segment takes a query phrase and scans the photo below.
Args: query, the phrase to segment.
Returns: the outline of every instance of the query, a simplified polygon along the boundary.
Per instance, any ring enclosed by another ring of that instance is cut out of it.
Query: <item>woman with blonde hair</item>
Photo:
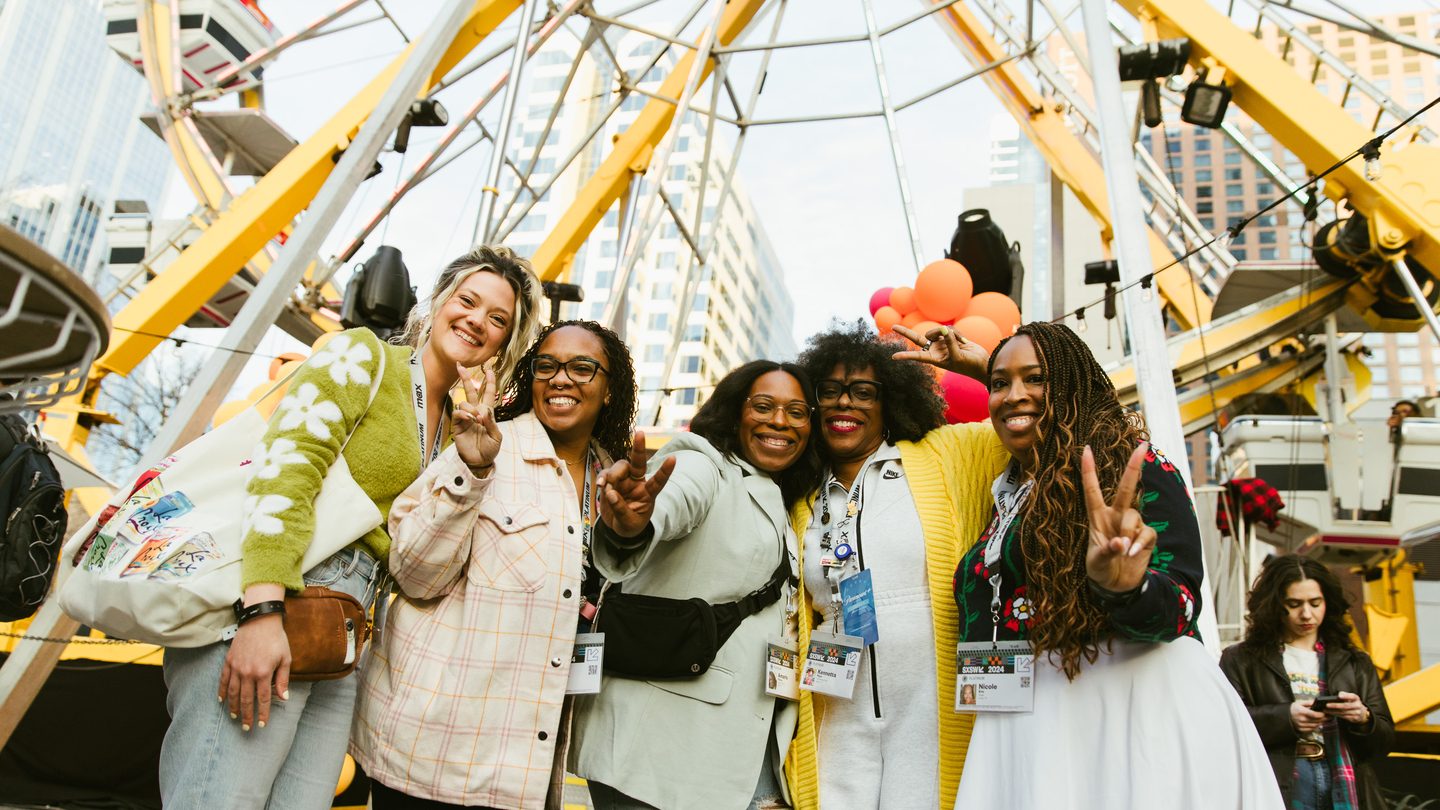
[[[465,372],[495,361],[496,384],[506,382],[538,328],[540,285],[528,262],[504,247],[479,247],[451,263],[439,276],[431,296],[414,308],[401,345],[385,344],[365,328],[337,333],[296,372],[262,439],[250,479],[242,564],[243,597],[236,605],[237,630],[232,640],[194,649],[167,648],[164,663],[171,721],[161,751],[160,780],[163,803],[178,808],[328,808],[341,769],[355,704],[357,677],[291,683],[291,651],[283,620],[286,594],[314,584],[346,592],[371,605],[391,546],[384,524],[306,572],[300,563],[316,531],[314,502],[329,468],[342,451],[354,479],[384,515],[444,443],[448,393]],[[376,374],[382,375],[372,403],[370,393]]]

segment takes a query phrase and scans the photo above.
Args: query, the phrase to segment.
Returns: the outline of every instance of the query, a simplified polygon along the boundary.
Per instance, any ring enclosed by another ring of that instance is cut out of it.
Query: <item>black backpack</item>
[[[14,621],[34,615],[48,593],[67,526],[67,516],[60,477],[44,443],[18,415],[0,415],[0,621]]]

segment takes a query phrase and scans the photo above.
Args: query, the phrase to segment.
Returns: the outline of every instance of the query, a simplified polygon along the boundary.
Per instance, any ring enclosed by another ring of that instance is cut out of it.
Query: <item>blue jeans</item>
[[[217,701],[218,685],[229,645],[222,642],[198,648],[166,648],[163,667],[168,692],[167,707],[172,719],[164,739],[160,759],[159,779],[165,808],[279,808],[301,810],[330,807],[344,759],[356,697],[355,675],[336,680],[290,683],[288,701],[273,700],[267,727],[242,733],[239,721],[230,719],[226,706]],[[350,547],[337,553],[304,574],[306,585],[321,585],[356,596],[368,607],[373,600],[376,563],[367,553]]]
[[[1332,794],[1330,764],[1324,758],[1316,759],[1297,759],[1294,783],[1291,790],[1290,807],[1294,810],[1332,810]]]

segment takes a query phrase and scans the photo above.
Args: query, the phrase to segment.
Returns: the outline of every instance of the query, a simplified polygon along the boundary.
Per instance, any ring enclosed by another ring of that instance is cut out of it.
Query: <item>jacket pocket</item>
[[[468,577],[476,585],[504,591],[533,592],[540,588],[547,573],[543,550],[549,534],[549,518],[532,504],[513,506],[489,500],[480,505],[472,546]]]

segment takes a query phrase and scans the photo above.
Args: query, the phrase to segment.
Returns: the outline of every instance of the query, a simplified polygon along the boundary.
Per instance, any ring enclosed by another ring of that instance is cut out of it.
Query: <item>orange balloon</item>
[[[928,319],[940,322],[949,322],[963,315],[973,293],[973,282],[967,269],[958,262],[948,259],[942,259],[928,265],[922,269],[915,284],[915,295],[917,307]]]
[[[964,313],[965,317],[979,316],[991,320],[999,329],[1002,337],[1009,337],[1021,323],[1021,315],[1017,304],[1007,296],[998,292],[986,292],[974,295]]]
[[[900,321],[901,325],[905,326],[913,330],[921,323],[926,321],[923,315],[916,310],[904,316]]]
[[[914,331],[921,335],[922,337],[932,330],[940,328],[940,324],[929,320],[925,320],[918,323],[913,327]]]
[[[218,427],[243,411],[247,408],[249,404],[248,400],[241,400],[224,403],[216,409],[213,419],[213,426]]]
[[[337,331],[328,331],[321,334],[311,345],[312,352],[319,351],[323,346],[341,332]]]
[[[900,286],[891,291],[889,302],[890,306],[903,316],[914,313],[917,307],[915,290],[907,286]]]
[[[891,306],[883,306],[876,311],[874,318],[878,331],[881,336],[885,336],[892,333],[892,327],[899,323],[903,316]]]
[[[968,340],[981,345],[989,352],[993,352],[996,347],[1003,337],[998,327],[988,318],[977,316],[967,316],[957,320],[954,325],[958,333]]]

